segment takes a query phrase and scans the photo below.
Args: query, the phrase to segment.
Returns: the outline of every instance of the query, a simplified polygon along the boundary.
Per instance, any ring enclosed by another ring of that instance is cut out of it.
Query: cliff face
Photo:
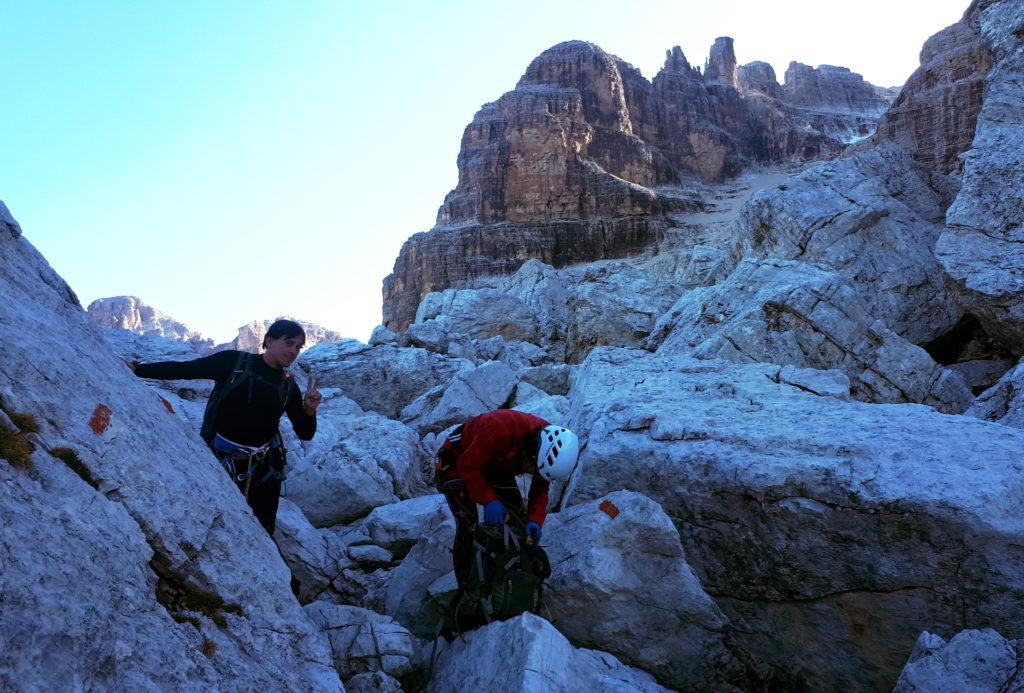
[[[795,61],[790,63],[785,75],[785,84],[783,88],[783,99],[791,104],[825,110],[843,110],[869,114],[882,114],[889,106],[889,101],[881,95],[859,75],[844,67],[821,65],[817,69]]]
[[[554,46],[533,60],[514,90],[483,107],[465,130],[458,159],[459,181],[440,207],[435,230],[411,237],[402,248],[392,274],[384,281],[384,325],[400,331],[412,321],[418,303],[426,293],[464,284],[474,278],[514,272],[529,257],[556,265],[620,257],[640,251],[661,238],[669,213],[695,208],[680,192],[666,193],[665,188],[694,178],[716,181],[735,176],[751,163],[774,164],[835,156],[847,142],[870,134],[874,119],[887,102],[857,75],[841,68],[807,69],[806,84],[791,91],[797,102],[789,104],[770,67],[743,71],[752,89],[742,88],[732,39],[723,36],[714,42],[703,73],[690,65],[679,46],[667,51],[665,65],[650,82],[629,64],[590,43],[575,40]]]
[[[212,346],[212,341],[203,338],[201,334],[192,330],[182,323],[146,304],[139,298],[132,296],[119,296],[97,299],[88,306],[87,311],[97,323],[103,326],[127,330],[143,335],[160,336],[177,341],[189,342],[199,346]]]
[[[974,2],[960,22],[947,28],[928,39],[921,51],[921,65],[911,76],[890,110],[880,119],[874,142],[894,142],[929,169],[943,173],[956,172],[963,168],[958,156],[969,149],[974,138],[978,115],[981,110],[986,78],[993,65],[993,56],[982,37],[979,2]]]

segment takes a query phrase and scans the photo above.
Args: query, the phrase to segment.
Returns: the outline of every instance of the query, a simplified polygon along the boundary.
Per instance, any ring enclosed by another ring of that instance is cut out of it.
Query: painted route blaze
[[[608,515],[612,519],[616,518],[620,513],[619,508],[612,502],[606,499],[599,504],[599,509]]]
[[[95,409],[89,423],[91,429],[98,435],[104,433],[110,425],[112,413],[110,408],[103,404],[99,404]]]
[[[160,397],[160,399],[167,411],[173,414],[174,410],[172,405],[169,401],[162,397]]]

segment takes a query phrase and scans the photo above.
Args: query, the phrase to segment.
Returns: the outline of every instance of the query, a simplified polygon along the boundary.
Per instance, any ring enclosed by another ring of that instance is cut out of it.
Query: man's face
[[[282,368],[287,368],[294,362],[304,344],[305,340],[303,336],[300,335],[295,337],[290,337],[270,338],[266,340],[266,361],[272,366]]]

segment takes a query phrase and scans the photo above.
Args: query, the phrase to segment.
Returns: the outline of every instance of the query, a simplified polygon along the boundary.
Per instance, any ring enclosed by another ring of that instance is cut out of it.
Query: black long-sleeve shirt
[[[276,435],[281,415],[286,412],[296,434],[301,440],[310,440],[315,435],[317,424],[316,417],[307,415],[302,404],[302,393],[290,374],[283,370],[270,367],[258,354],[252,360],[253,386],[251,404],[249,400],[249,384],[245,383],[234,388],[220,404],[214,426],[215,431],[231,441],[248,446],[260,446],[268,442]],[[212,379],[221,385],[231,375],[241,352],[230,350],[215,353],[205,357],[188,361],[171,361],[134,365],[136,376],[157,379]],[[283,410],[281,405],[280,386],[283,378],[287,379],[287,393]]]

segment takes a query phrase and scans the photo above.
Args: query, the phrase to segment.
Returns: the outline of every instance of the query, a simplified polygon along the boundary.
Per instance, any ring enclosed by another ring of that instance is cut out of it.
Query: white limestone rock
[[[304,515],[300,507],[287,498],[281,498],[274,538],[293,576],[299,585],[299,601],[305,604],[313,601],[326,592],[335,588],[338,577],[346,570],[354,568],[354,562],[347,557],[346,548],[336,535],[316,529]]]
[[[100,328],[80,306],[73,292],[10,222],[8,209],[0,207],[0,322],[4,327],[4,357],[0,362],[0,409],[34,416],[39,425],[32,469],[13,468],[8,460],[0,460],[0,636],[0,688],[51,690],[98,689],[225,688],[242,679],[255,688],[278,689],[341,690],[324,638],[309,624],[290,591],[288,569],[239,493],[194,431],[181,424],[109,349]],[[238,608],[212,610],[223,628],[201,613],[187,610],[180,598],[181,590],[203,590]],[[95,488],[45,451],[59,447],[72,448],[95,482]]]
[[[572,374],[575,367],[568,364],[546,364],[519,370],[517,374],[521,382],[530,384],[551,395],[568,395]]]
[[[476,339],[488,339],[496,336],[508,341],[540,342],[540,326],[533,310],[517,297],[499,289],[482,289],[470,290],[449,289],[429,294],[422,300],[417,310],[414,324],[406,333],[415,345],[414,336],[431,329],[457,334]]]
[[[908,662],[899,678],[893,693],[1006,693],[1024,691],[1024,676],[1020,664],[1024,659],[1024,644],[1020,641],[1008,641],[993,629],[965,630],[958,633],[947,643],[941,638],[926,631],[922,633]]]
[[[946,287],[943,271],[932,251],[942,229],[944,198],[935,174],[929,173],[902,151],[880,147],[843,159],[815,165],[774,188],[757,192],[743,209],[735,231],[744,257],[790,259],[829,266],[850,279],[868,306],[868,312],[911,343],[919,344],[941,335],[956,324],[961,314],[953,291]]]
[[[525,614],[509,621],[495,623],[461,636],[439,654],[434,675],[426,690],[439,693],[458,690],[493,690],[511,693],[531,693],[537,691],[564,693],[590,690],[629,693],[651,693],[665,691],[649,674],[624,665],[612,655],[592,650],[574,648],[551,624],[535,615]]]
[[[399,677],[409,671],[415,652],[415,639],[410,632],[388,617],[359,607],[339,605],[321,601],[316,601],[304,607],[305,614],[328,636],[335,668],[344,680],[357,674],[369,672],[380,672]]]
[[[870,315],[866,304],[852,284],[837,272],[794,260],[744,260],[727,280],[716,286],[689,291],[659,321],[647,345],[664,354],[674,353],[741,362],[762,362],[804,368],[843,370],[849,377],[851,396],[862,401],[882,403],[920,402],[950,414],[963,412],[974,398],[958,375],[936,364],[924,350],[899,337]]]
[[[570,403],[567,397],[556,395],[533,399],[525,402],[513,405],[513,409],[537,416],[551,424],[566,426],[569,418]]]
[[[479,414],[504,406],[512,395],[519,378],[506,363],[492,361],[456,375],[449,383],[436,387],[413,402],[401,412],[401,420],[422,435],[429,432],[437,432]]]
[[[326,397],[318,410],[318,429],[313,441],[295,441],[289,445],[288,472],[289,498],[300,506],[313,525],[322,527],[349,522],[365,515],[376,507],[393,503],[426,492],[422,471],[430,461],[415,431],[397,421],[390,420],[374,412],[361,412],[353,401],[346,397]]]
[[[793,686],[819,690],[858,688],[877,690],[892,686],[918,633],[926,627],[953,631],[985,624],[1017,638],[1024,619],[1024,518],[1019,511],[1024,499],[1024,431],[938,412],[919,405],[873,405],[820,396],[776,379],[773,365],[738,365],[622,349],[598,349],[580,367],[573,387],[571,426],[586,438],[580,476],[570,502],[583,503],[625,487],[659,502],[679,529],[688,561],[735,627],[731,644],[763,660]]]
[[[724,680],[729,674],[741,681],[743,672],[723,643],[728,620],[703,589],[685,557],[676,528],[658,504],[640,494],[621,490],[597,500],[550,515],[545,525],[543,539],[554,570],[548,582],[551,597],[545,601],[552,623],[576,645],[607,651],[628,664],[647,670],[664,684],[679,690],[736,690]]]
[[[321,386],[338,388],[345,396],[355,400],[364,410],[371,410],[392,419],[397,419],[401,411],[423,393],[437,386],[449,382],[456,374],[472,369],[474,365],[468,360],[454,359],[419,348],[400,347],[388,344],[369,346],[355,340],[343,340],[336,343],[318,345],[303,353],[296,363],[303,372],[316,374],[321,380]]]
[[[309,348],[318,344],[339,342],[344,339],[340,333],[323,327],[315,323],[298,319],[290,316],[279,316],[273,320],[253,321],[238,328],[238,334],[233,341],[216,346],[216,350],[231,349],[256,353],[260,353],[267,330],[274,321],[281,319],[287,319],[296,322],[302,327],[306,337],[305,348]]]
[[[346,693],[402,693],[404,689],[398,680],[383,672],[375,671],[362,673],[354,676],[346,682]]]
[[[1012,427],[1024,429],[1024,360],[1002,377],[993,387],[981,394],[965,413],[970,416]]]
[[[658,318],[670,308],[683,292],[681,287],[622,262],[595,263],[581,267],[572,267],[565,270],[567,288],[567,305],[570,317],[567,333],[566,362],[579,363],[593,347],[601,345],[622,346],[638,346],[650,334]]]

